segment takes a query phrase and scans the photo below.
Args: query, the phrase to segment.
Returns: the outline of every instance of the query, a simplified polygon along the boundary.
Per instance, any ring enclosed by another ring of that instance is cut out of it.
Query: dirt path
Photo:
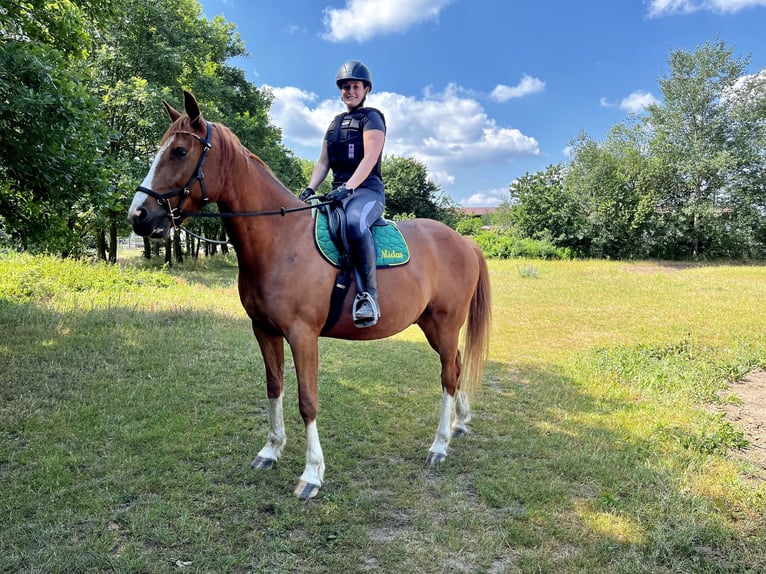
[[[743,430],[750,445],[742,454],[748,459],[766,470],[766,369],[761,369],[752,372],[742,380],[731,385],[725,394],[733,395],[738,399],[737,404],[728,404],[721,407],[731,422]]]

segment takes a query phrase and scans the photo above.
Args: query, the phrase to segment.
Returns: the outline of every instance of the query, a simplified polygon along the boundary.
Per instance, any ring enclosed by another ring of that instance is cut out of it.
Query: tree
[[[733,120],[731,100],[724,97],[744,74],[749,58],[736,58],[725,42],[716,40],[698,47],[692,52],[672,50],[669,60],[670,72],[660,79],[660,89],[663,95],[663,104],[649,106],[647,124],[652,131],[651,153],[665,165],[674,167],[676,184],[666,192],[660,207],[675,217],[675,222],[681,226],[680,234],[686,237],[690,256],[723,255],[720,242],[730,216],[730,184],[744,167],[741,162],[744,141],[740,132],[746,125]]]
[[[386,156],[382,163],[382,175],[386,188],[386,213],[388,217],[406,215],[443,221],[454,226],[459,219],[457,207],[449,197],[442,194],[440,187],[429,179],[426,165],[413,158],[407,158],[392,156]]]
[[[223,122],[236,132],[244,145],[262,157],[289,188],[297,187],[302,174],[296,158],[281,144],[281,133],[268,119],[271,95],[246,81],[243,71],[227,65],[229,59],[246,53],[234,26],[221,18],[205,19],[197,0],[61,0],[27,0],[5,4],[0,11],[0,131],[0,238],[22,249],[78,254],[97,247],[100,256],[115,261],[118,234],[127,231],[124,212],[136,185],[146,172],[156,146],[168,125],[160,100],[175,101],[184,87],[195,91],[210,120]]]
[[[583,208],[579,197],[569,192],[564,185],[565,169],[562,164],[548,165],[544,172],[528,173],[511,183],[509,190],[509,210],[508,217],[515,233],[521,237],[528,237],[539,240],[548,239],[558,246],[571,248],[576,251],[583,249],[585,240],[583,232]]]
[[[659,81],[665,102],[648,107],[646,115],[630,117],[628,122],[613,126],[604,142],[595,142],[583,134],[572,144],[573,158],[566,172],[563,192],[555,183],[538,182],[535,200],[526,197],[516,212],[522,229],[531,235],[552,231],[555,244],[568,246],[551,228],[568,214],[582,240],[581,253],[590,256],[623,258],[636,257],[686,258],[691,257],[756,257],[764,255],[766,231],[763,188],[766,170],[766,70],[754,76],[743,76],[747,59],[737,59],[723,42],[708,43],[692,52],[675,51],[670,55],[670,72]],[[546,212],[539,207],[554,205],[557,198],[562,210]],[[538,215],[537,219],[529,219],[530,213]]]
[[[97,100],[90,88],[93,73],[86,60],[90,37],[85,25],[89,12],[102,6],[101,2],[31,2],[9,3],[0,13],[0,149],[2,163],[0,193],[0,215],[6,242],[18,248],[37,251],[54,251],[68,256],[83,249],[83,239],[90,234],[90,217],[97,205],[97,198],[106,186],[102,149],[107,138]]]
[[[627,258],[650,255],[644,249],[651,244],[648,240],[658,209],[661,178],[647,152],[649,133],[641,123],[618,124],[611,129],[606,140],[599,144],[582,134],[572,145],[573,157],[566,176],[565,185],[569,195],[579,198],[583,217],[581,235],[588,238],[588,255],[593,256],[619,258]]]

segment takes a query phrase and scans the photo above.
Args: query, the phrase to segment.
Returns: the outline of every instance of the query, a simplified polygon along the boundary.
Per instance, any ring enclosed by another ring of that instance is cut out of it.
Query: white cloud
[[[513,98],[518,98],[544,90],[545,86],[545,82],[537,78],[525,74],[519,84],[513,87],[500,84],[495,87],[491,93],[491,97],[494,101],[501,102],[505,102]]]
[[[324,23],[326,31],[323,37],[335,43],[347,40],[365,41],[377,35],[404,31],[419,22],[436,19],[442,9],[454,0],[347,0],[345,8],[338,9],[327,7],[324,11]]]
[[[607,108],[614,107],[615,104],[614,104],[610,102],[604,97],[603,96],[600,100],[600,106],[603,107]]]
[[[374,92],[368,98],[368,105],[380,109],[386,115],[387,135],[384,153],[401,157],[412,157],[425,165],[435,184],[448,185],[454,182],[453,171],[460,168],[502,164],[514,158],[540,154],[538,142],[515,128],[498,126],[495,120],[489,117],[479,102],[469,97],[456,85],[449,85],[442,93],[426,92],[422,98],[410,97],[390,92]],[[326,130],[332,118],[345,108],[338,99],[318,101],[315,95],[293,87],[270,88],[274,98],[270,112],[272,122],[280,128],[288,145],[297,144],[313,148],[317,156]]]
[[[441,187],[449,186],[455,183],[455,176],[452,175],[445,171],[432,172],[428,171],[428,176],[431,181],[437,185]]]
[[[732,13],[747,8],[759,6],[766,6],[766,0],[649,0],[649,17],[658,17],[669,14],[689,14],[701,10],[705,10],[722,13]]]
[[[371,105],[384,111],[388,124],[386,152],[399,156],[412,157],[424,163],[432,173],[447,172],[454,168],[501,163],[516,157],[539,154],[538,141],[513,128],[498,126],[475,99],[465,97],[459,87],[453,84],[448,86],[442,93],[427,93],[420,99],[387,92],[372,94],[369,99]]]
[[[314,107],[310,107],[317,99],[317,95],[292,87],[277,88],[268,86],[264,86],[274,97],[269,113],[273,123],[282,130],[284,138],[303,146],[316,147],[320,146],[325,132],[332,118],[344,108],[339,100],[324,100]]]
[[[507,188],[503,189],[494,189],[476,193],[461,201],[460,204],[464,207],[497,207],[505,200],[509,200],[509,192]]]
[[[650,105],[660,103],[651,93],[642,90],[638,90],[629,95],[620,102],[620,109],[633,113],[639,113],[645,110]]]

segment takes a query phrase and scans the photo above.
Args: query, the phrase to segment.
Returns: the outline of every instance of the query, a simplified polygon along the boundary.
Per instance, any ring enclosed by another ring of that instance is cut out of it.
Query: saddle
[[[352,281],[354,271],[349,252],[349,247],[346,238],[346,213],[340,206],[323,205],[315,211],[315,245],[322,256],[339,270],[331,297],[330,308],[327,320],[322,330],[323,335],[336,324],[340,317],[344,300]],[[371,228],[373,240],[376,250],[376,268],[383,268],[403,265],[409,262],[410,257],[409,250],[405,239],[395,222],[380,217]]]

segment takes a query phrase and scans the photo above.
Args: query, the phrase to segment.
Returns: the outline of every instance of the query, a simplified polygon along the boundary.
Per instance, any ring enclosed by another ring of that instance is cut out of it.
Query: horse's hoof
[[[455,427],[452,431],[452,438],[462,438],[468,435],[468,431],[466,428],[460,427]]]
[[[300,480],[294,491],[294,495],[301,500],[308,500],[316,497],[319,493],[321,485],[310,484],[302,480]]]
[[[446,460],[446,454],[438,453],[431,451],[430,450],[426,462],[428,466],[434,467],[440,464]]]
[[[275,466],[277,461],[273,459],[257,456],[251,464],[251,468],[257,470],[266,470],[271,469]]]

